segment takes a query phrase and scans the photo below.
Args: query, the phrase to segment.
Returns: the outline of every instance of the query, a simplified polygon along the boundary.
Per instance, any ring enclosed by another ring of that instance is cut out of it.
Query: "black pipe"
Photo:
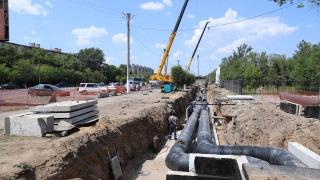
[[[188,148],[189,148],[189,144],[192,139],[192,135],[195,129],[201,110],[201,106],[196,106],[196,107],[192,114],[188,120],[182,132],[174,145],[171,149],[165,160],[167,167],[171,169],[171,170],[180,171],[189,171],[189,154],[187,154]]]
[[[199,124],[197,140],[197,153],[209,154],[232,155],[242,155],[251,156],[268,162],[272,165],[279,165],[293,167],[308,167],[299,160],[286,150],[280,148],[264,146],[259,147],[257,146],[231,146],[213,145],[211,138],[209,122],[208,113],[206,109],[202,109],[200,117]]]

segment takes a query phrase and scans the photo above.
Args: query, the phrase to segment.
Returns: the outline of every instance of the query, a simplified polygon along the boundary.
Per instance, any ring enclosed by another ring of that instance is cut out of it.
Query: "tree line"
[[[277,81],[275,80],[286,81],[300,80],[303,81],[320,81],[320,43],[316,44],[312,44],[303,40],[298,45],[292,57],[286,57],[285,55],[273,54],[268,54],[265,52],[254,52],[252,47],[247,44],[243,44],[236,49],[230,56],[222,59],[220,79],[225,80],[244,80],[249,85],[253,85],[260,81]],[[211,79],[215,79],[215,71],[210,74]]]
[[[14,83],[23,87],[26,86],[32,86],[39,83],[39,73],[40,75],[40,83],[56,84],[60,82],[64,82],[71,85],[76,85],[82,82],[102,82],[106,83],[113,82],[126,82],[126,76],[127,66],[123,64],[118,67],[104,63],[104,54],[102,50],[97,48],[88,48],[80,50],[78,54],[66,54],[60,55],[44,49],[40,49],[22,48],[18,50],[13,45],[7,45],[0,48],[0,84],[9,83]],[[145,73],[134,76],[141,76],[148,77]]]

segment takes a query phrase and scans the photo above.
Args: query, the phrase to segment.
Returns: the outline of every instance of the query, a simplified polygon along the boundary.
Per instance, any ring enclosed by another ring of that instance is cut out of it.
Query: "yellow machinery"
[[[171,35],[166,49],[163,57],[161,63],[157,72],[157,74],[153,75],[150,76],[150,79],[153,80],[158,80],[160,82],[172,82],[172,79],[168,78],[167,77],[165,73],[165,76],[161,76],[161,74],[163,67],[164,66],[168,56],[170,50],[175,37],[179,26],[185,10],[189,0],[185,0],[185,2],[179,16],[174,29]]]
[[[194,51],[190,61],[186,70],[187,73],[190,69],[191,64],[193,60],[195,54],[197,50],[203,35],[207,27],[208,23],[210,23],[210,21],[207,21],[202,33],[199,40],[197,45]]]

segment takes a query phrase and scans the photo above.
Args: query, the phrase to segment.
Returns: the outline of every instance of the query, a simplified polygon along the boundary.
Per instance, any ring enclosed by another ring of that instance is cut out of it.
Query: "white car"
[[[135,91],[136,89],[136,85],[131,82],[130,81],[129,88],[130,86],[130,90]],[[127,83],[124,85],[125,89],[127,89]]]
[[[80,83],[80,87],[79,87],[78,91],[84,95],[87,95],[89,93],[98,93],[107,92],[107,88],[105,87],[101,87],[97,85],[99,84],[93,83]]]

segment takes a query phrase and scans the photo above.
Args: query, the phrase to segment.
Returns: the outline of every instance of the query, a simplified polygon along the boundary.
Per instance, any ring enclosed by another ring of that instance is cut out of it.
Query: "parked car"
[[[133,82],[130,82],[129,86],[130,88],[130,90],[135,91],[136,90],[136,86],[137,85],[133,84]],[[125,89],[127,89],[127,83],[124,85]]]
[[[34,86],[28,89],[28,94],[30,94],[32,96],[50,96],[54,95],[59,96],[70,96],[70,92],[65,90],[63,90],[59,88],[56,86],[49,84],[41,84]]]
[[[65,82],[61,82],[55,85],[58,87],[68,87],[69,85]]]
[[[84,95],[88,94],[89,93],[94,93],[107,92],[107,88],[105,87],[101,87],[97,85],[99,84],[93,83],[80,83],[80,85],[78,91]]]
[[[20,87],[14,84],[2,84],[4,85],[0,86],[0,89],[4,90],[5,89],[17,89]]]
[[[113,91],[116,90],[118,85],[116,84],[118,83],[109,83],[108,86],[107,86],[109,91]]]

